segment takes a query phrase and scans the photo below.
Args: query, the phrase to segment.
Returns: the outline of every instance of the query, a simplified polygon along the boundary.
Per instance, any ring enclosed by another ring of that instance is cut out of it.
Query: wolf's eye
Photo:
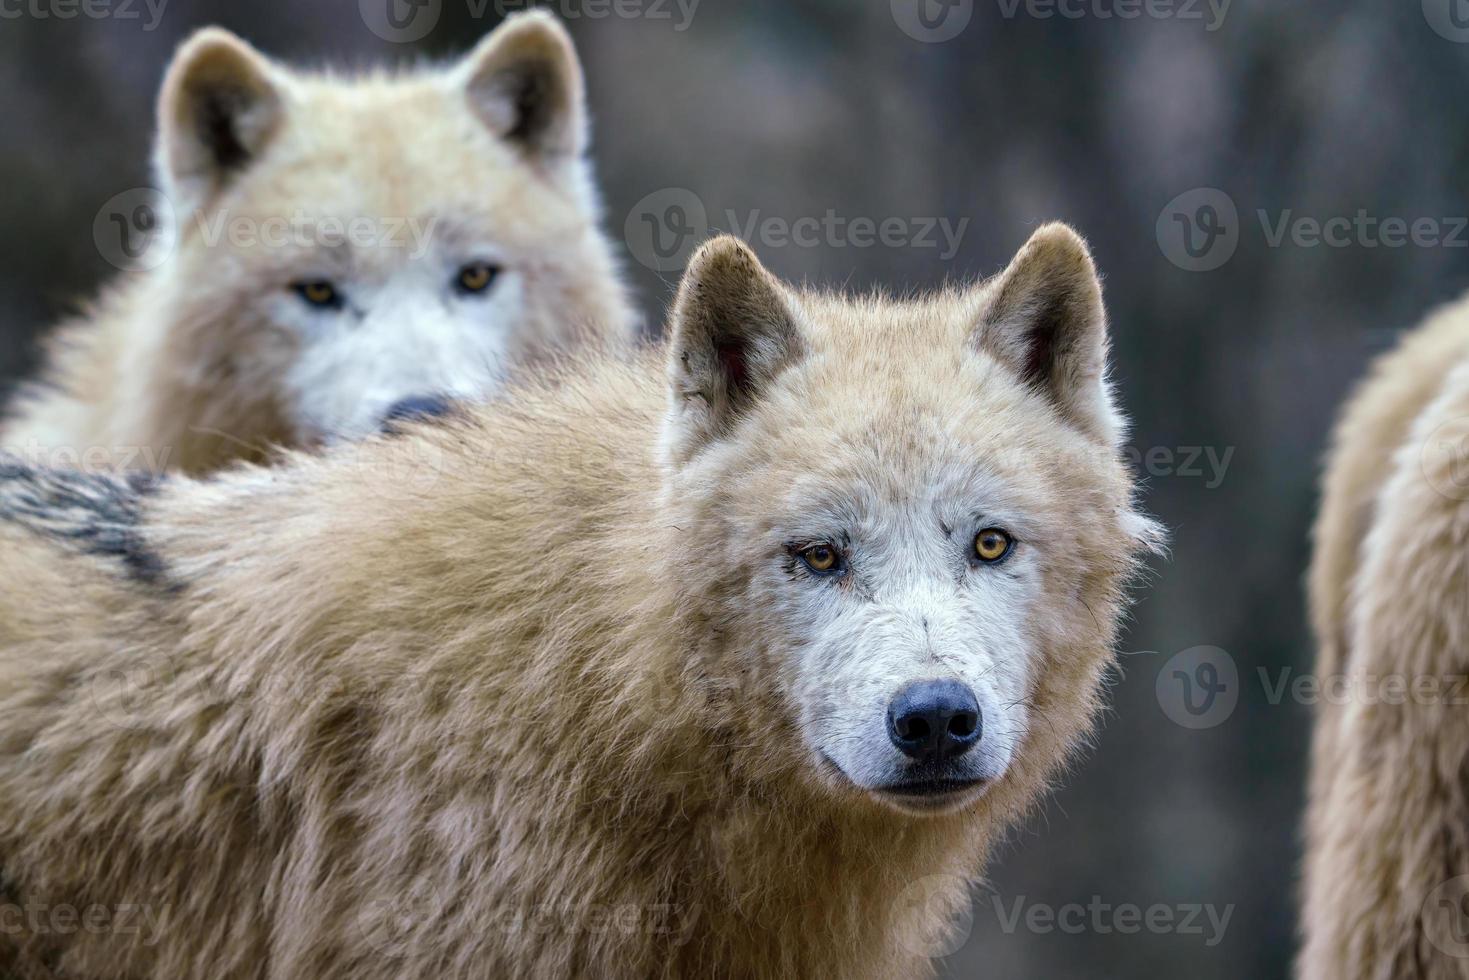
[[[292,288],[309,306],[325,309],[339,309],[343,304],[342,296],[331,282],[323,280],[314,280],[292,284]]]
[[[974,541],[975,556],[980,562],[993,564],[1000,561],[1009,555],[1014,543],[1012,538],[1006,531],[996,528],[986,528],[977,534]]]
[[[842,563],[840,554],[834,546],[824,543],[819,543],[805,548],[798,553],[800,558],[812,572],[823,575],[837,574],[842,570]]]
[[[455,287],[460,293],[470,295],[482,293],[490,287],[498,276],[500,269],[488,263],[479,262],[464,266],[459,272],[455,281]]]

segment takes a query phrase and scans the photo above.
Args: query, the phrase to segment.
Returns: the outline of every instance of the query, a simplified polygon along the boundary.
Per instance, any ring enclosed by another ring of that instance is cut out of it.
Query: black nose
[[[906,755],[922,763],[936,762],[959,756],[979,741],[982,731],[981,714],[975,697],[969,688],[952,679],[913,682],[898,693],[888,708],[888,730],[892,743]]]
[[[415,396],[401,400],[390,407],[384,418],[384,429],[392,430],[394,422],[404,422],[421,421],[446,415],[454,409],[454,403],[447,399],[439,396]]]

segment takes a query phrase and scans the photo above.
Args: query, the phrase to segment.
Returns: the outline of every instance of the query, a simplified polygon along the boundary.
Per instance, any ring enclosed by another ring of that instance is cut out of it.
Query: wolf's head
[[[825,788],[873,797],[906,811],[947,811],[1011,783],[1033,792],[1090,725],[1100,678],[1110,661],[1126,576],[1158,530],[1133,509],[1131,483],[1118,452],[1122,426],[1105,378],[1107,342],[1100,284],[1084,242],[1070,229],[1054,224],[1038,231],[1005,272],[984,284],[915,301],[808,294],[783,287],[740,242],[726,238],[707,244],[690,267],[675,308],[670,362],[671,408],[663,439],[667,502],[682,536],[678,566],[687,594],[702,597],[724,661],[717,669],[740,680],[739,723],[761,733],[744,744],[787,746],[789,763]]]
[[[178,218],[173,253],[158,280],[171,316],[166,356],[187,366],[209,397],[279,416],[286,440],[305,443],[369,433],[395,414],[429,411],[449,399],[484,396],[498,387],[510,366],[559,348],[586,332],[617,335],[630,327],[631,314],[598,225],[599,207],[588,162],[583,78],[570,38],[551,16],[531,13],[508,20],[459,63],[441,69],[347,79],[289,71],[225,31],[207,28],[181,46],[162,86],[156,166]]]

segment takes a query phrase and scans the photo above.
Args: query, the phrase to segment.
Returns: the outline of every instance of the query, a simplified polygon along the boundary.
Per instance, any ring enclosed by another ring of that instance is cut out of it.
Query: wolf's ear
[[[740,240],[724,235],[701,246],[683,277],[672,313],[668,369],[671,409],[666,442],[673,462],[684,463],[709,442],[727,433],[735,421],[759,401],[772,380],[802,356],[806,347],[784,287]]]
[[[1121,436],[1106,381],[1107,332],[1100,280],[1084,240],[1066,224],[1051,223],[1037,230],[1004,272],[985,286],[986,302],[973,335],[977,346],[1013,370],[1023,381],[1048,397],[1069,421],[1110,446]]]
[[[563,25],[547,11],[531,11],[510,17],[471,52],[460,67],[473,111],[498,136],[536,157],[578,156],[586,146],[585,90],[582,70],[573,44]]]
[[[157,162],[165,178],[187,202],[201,203],[259,156],[279,125],[283,113],[282,78],[270,61],[234,34],[214,26],[197,32],[178,49],[164,79],[158,106],[159,130]]]

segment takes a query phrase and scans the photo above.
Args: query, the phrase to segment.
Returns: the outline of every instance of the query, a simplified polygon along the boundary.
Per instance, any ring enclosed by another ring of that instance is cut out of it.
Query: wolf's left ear
[[[572,40],[560,22],[548,12],[536,10],[511,16],[476,47],[460,68],[474,113],[498,136],[536,157],[576,156],[584,151],[586,140],[585,88],[582,71]]]
[[[760,262],[746,244],[731,236],[720,236],[703,245],[691,261],[681,283],[672,313],[668,368],[671,410],[664,441],[672,463],[685,463],[705,445],[722,437],[757,405],[779,374],[804,356],[805,342],[784,286]]]
[[[164,176],[187,205],[199,205],[257,158],[278,128],[283,114],[283,77],[267,58],[233,33],[213,26],[199,31],[181,45],[167,71],[159,96],[157,164]]]
[[[1021,380],[1050,399],[1064,418],[1108,445],[1114,445],[1120,436],[1120,421],[1113,407],[1106,380],[1107,332],[1100,280],[1084,240],[1066,224],[1051,223],[1038,229],[1003,273],[987,284],[985,305],[973,334],[975,344],[1017,373]]]

